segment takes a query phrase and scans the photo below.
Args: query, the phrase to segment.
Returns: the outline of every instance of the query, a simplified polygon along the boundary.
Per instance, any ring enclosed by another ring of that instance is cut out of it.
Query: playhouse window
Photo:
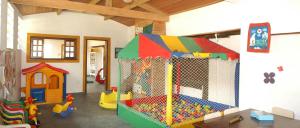
[[[27,38],[29,38],[29,39],[27,43],[27,51],[28,55],[27,56],[27,62],[79,62],[79,36],[75,36],[57,35],[39,34],[35,34],[29,33]]]
[[[34,85],[41,85],[46,84],[46,75],[40,72],[38,72],[34,74],[33,77],[33,81]]]

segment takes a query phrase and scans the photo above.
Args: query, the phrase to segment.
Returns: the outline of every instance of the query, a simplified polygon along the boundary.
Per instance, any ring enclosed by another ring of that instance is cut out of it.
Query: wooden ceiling
[[[131,3],[127,4],[121,0],[50,0],[11,0],[12,4],[13,2],[19,10],[22,15],[28,15],[41,13],[52,12],[57,12],[58,15],[66,11],[77,11],[81,12],[90,13],[95,12],[101,15],[106,14],[108,15],[104,15],[106,20],[111,19],[121,23],[128,26],[131,26],[135,24],[136,19],[143,18],[149,20],[153,17],[153,20],[158,20],[162,19],[161,21],[168,21],[168,16],[174,14],[206,6],[220,2],[225,0],[135,0]],[[112,7],[110,8],[102,8],[109,10],[117,12],[109,12],[109,11],[102,13],[103,10],[90,9],[93,8],[101,7]],[[77,6],[87,6],[84,8],[77,7],[72,8],[78,4],[77,3],[85,3]],[[123,10],[129,10],[124,12],[123,14],[119,14],[119,12],[123,12]],[[58,1],[56,2],[61,4],[50,3],[54,1]],[[69,8],[67,5],[73,5]],[[135,15],[130,15],[130,14],[138,13]],[[122,10],[116,10],[116,8],[119,9],[121,8]],[[100,6],[94,6],[98,4]],[[67,6],[60,5],[62,4]],[[166,16],[167,18],[163,17]],[[50,4],[48,5],[44,4]]]

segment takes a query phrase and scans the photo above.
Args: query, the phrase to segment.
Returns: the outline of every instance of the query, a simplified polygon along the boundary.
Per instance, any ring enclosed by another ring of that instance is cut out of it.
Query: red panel
[[[34,66],[24,69],[22,69],[22,74],[25,74],[30,72],[34,72],[42,68],[46,67],[59,72],[66,74],[70,73],[69,72],[65,70],[58,68],[54,67],[43,62],[41,63],[40,63]]]
[[[234,51],[224,47],[220,45],[208,40],[209,39],[201,38],[194,38],[195,42],[202,48],[202,52],[205,53],[223,53],[227,54],[228,58],[233,59],[231,60],[235,59],[238,59],[239,57],[239,53],[237,53]]]
[[[140,33],[139,42],[139,57],[143,58],[150,57],[156,58],[157,57],[169,58],[171,57],[171,53],[158,44],[154,42],[145,36],[141,34]]]

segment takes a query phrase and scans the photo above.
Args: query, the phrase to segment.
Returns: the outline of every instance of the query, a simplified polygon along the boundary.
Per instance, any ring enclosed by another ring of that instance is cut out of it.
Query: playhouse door
[[[49,103],[57,103],[62,102],[62,89],[60,85],[59,77],[55,75],[54,75],[50,77],[49,80],[49,84],[47,89],[46,100]]]

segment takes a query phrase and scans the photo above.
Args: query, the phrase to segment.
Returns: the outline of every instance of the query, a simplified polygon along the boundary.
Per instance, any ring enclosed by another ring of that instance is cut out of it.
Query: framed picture
[[[124,48],[115,48],[115,58],[118,58],[118,53]]]
[[[252,23],[254,24],[250,24],[248,34],[247,47],[247,51],[250,52],[256,52],[265,53],[269,53],[270,48],[271,32],[270,24],[268,23]]]

